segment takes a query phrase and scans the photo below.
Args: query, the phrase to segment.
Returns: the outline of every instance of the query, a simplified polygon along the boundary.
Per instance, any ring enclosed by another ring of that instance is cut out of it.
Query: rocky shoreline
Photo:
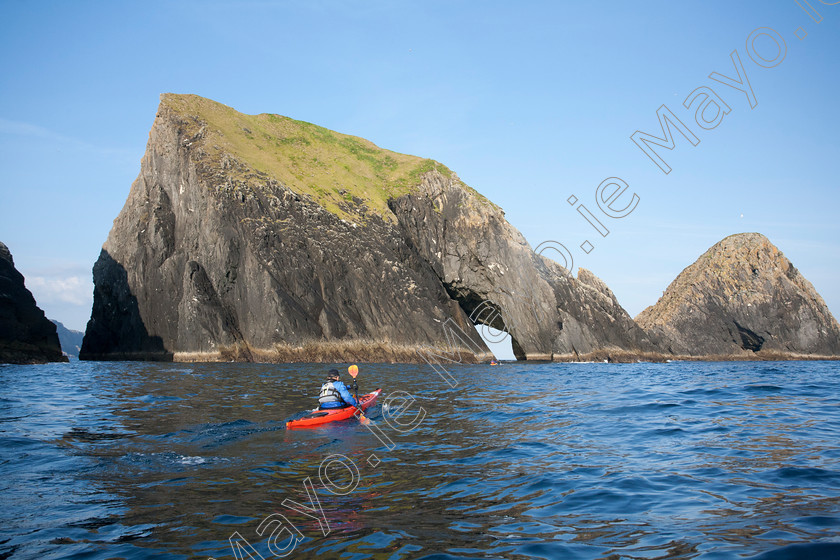
[[[489,362],[494,356],[490,353],[476,353],[467,348],[453,349],[449,347],[438,347],[432,348],[424,346],[393,345],[377,342],[347,341],[313,342],[298,346],[278,344],[271,348],[256,348],[243,344],[220,348],[217,352],[182,352],[153,354],[144,352],[100,355],[86,355],[84,359],[92,361],[167,361],[183,363],[204,363],[237,361],[244,362],[267,363],[410,363],[417,364],[437,360],[444,360],[448,363],[472,364]]]
[[[631,353],[623,351],[609,351],[603,350],[581,355],[564,355],[554,356],[551,361],[555,362],[576,363],[660,363],[680,361],[712,362],[771,361],[833,361],[840,360],[840,356],[834,355],[817,355],[786,353],[767,351],[761,351],[754,353],[721,354],[709,355],[685,355],[662,353]]]

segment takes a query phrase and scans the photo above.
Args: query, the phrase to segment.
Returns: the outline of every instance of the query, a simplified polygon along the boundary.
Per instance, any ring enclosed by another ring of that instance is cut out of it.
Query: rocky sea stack
[[[772,358],[827,357],[840,355],[840,328],[821,297],[785,256],[763,235],[756,233],[744,233],[730,236],[715,245],[678,276],[655,305],[644,310],[635,321],[653,337],[661,340],[666,349],[675,353],[696,356],[725,355]]]
[[[463,361],[489,359],[490,353],[472,326],[476,321],[510,331],[516,356],[525,359],[560,359],[596,352],[653,350],[646,333],[635,324],[600,280],[584,270],[574,279],[553,262],[535,254],[520,233],[507,222],[501,209],[459,180],[456,174],[438,162],[381,149],[366,140],[273,114],[245,115],[218,103],[192,95],[163,94],[139,173],[94,267],[94,305],[80,355],[81,359],[248,360],[273,361],[419,361],[418,350],[459,353]]]
[[[15,267],[13,258],[7,246],[0,241],[0,363],[26,363],[66,362],[67,358],[62,353],[55,325],[46,318],[44,312],[38,307],[32,294],[25,286],[24,278]]]

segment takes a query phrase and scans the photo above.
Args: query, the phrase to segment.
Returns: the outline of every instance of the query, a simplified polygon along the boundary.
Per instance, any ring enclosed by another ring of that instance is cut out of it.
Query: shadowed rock
[[[103,249],[94,267],[95,286],[92,316],[88,323],[79,356],[80,360],[143,360],[170,361],[173,355],[164,346],[161,337],[149,334],[142,319],[136,296],[132,294],[126,270]]]
[[[25,286],[24,278],[15,267],[11,253],[6,245],[0,242],[0,363],[31,363],[64,362],[68,360],[62,353],[55,325],[46,318],[44,312],[38,307],[32,294]]]

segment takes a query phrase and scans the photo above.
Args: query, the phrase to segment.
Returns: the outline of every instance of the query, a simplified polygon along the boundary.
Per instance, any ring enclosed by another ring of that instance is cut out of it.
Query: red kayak
[[[358,412],[356,408],[348,406],[343,408],[333,409],[315,409],[305,416],[299,419],[293,420],[286,423],[286,429],[312,427],[336,421],[348,419]],[[365,410],[374,404],[383,389],[379,388],[373,392],[359,397],[360,409]]]

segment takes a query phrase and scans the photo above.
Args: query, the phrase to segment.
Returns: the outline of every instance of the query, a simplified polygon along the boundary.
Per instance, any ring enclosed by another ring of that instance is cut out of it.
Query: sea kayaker
[[[330,369],[327,375],[327,381],[322,385],[319,396],[320,409],[329,409],[342,408],[348,406],[358,407],[358,404],[344,383],[340,379],[339,371],[335,369]]]

